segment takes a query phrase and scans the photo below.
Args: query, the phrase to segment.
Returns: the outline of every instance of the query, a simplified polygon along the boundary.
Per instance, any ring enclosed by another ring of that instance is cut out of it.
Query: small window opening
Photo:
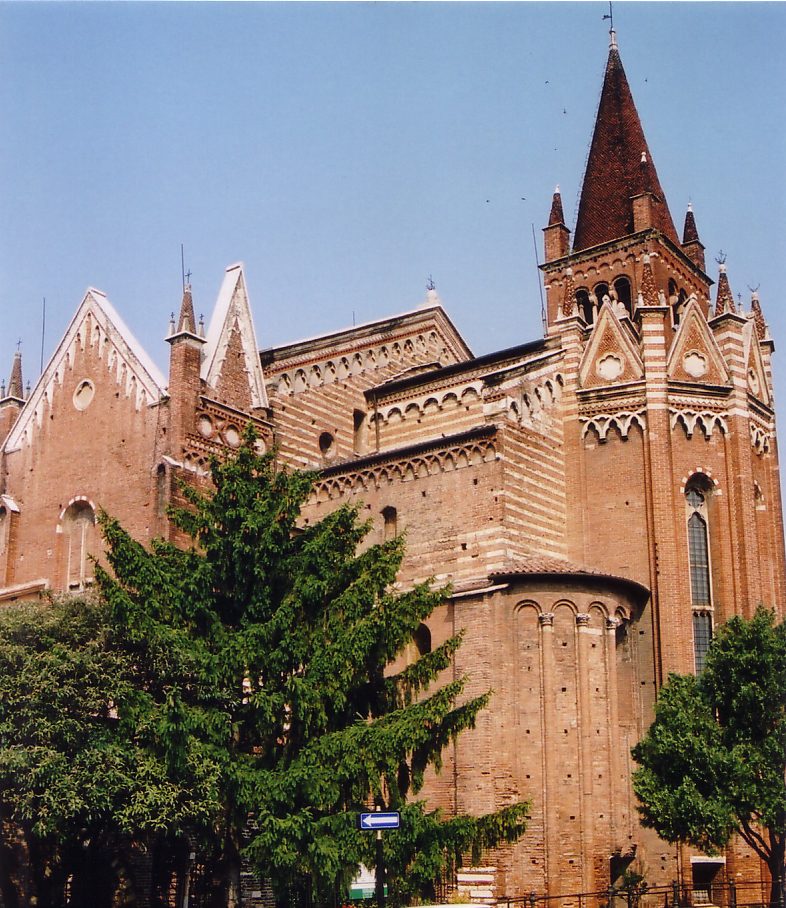
[[[614,290],[616,294],[618,302],[624,306],[629,316],[633,316],[632,305],[631,285],[629,280],[625,277],[619,277],[614,283]]]
[[[394,538],[398,535],[397,526],[397,512],[395,507],[387,507],[383,509],[382,513],[384,524],[384,540],[387,541]]]
[[[366,423],[366,412],[355,408],[353,416],[354,450],[356,454],[361,454],[365,453],[366,447],[365,429]]]

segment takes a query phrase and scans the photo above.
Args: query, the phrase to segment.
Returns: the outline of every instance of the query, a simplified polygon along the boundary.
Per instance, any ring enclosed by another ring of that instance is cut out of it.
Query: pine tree
[[[212,491],[205,493],[184,485],[188,507],[172,511],[172,519],[194,542],[188,550],[158,540],[147,551],[106,514],[101,519],[112,574],[99,568],[95,574],[110,608],[117,645],[132,656],[140,681],[138,695],[118,707],[124,720],[134,725],[136,742],[166,764],[177,787],[202,786],[204,813],[189,824],[215,858],[216,886],[224,886],[224,904],[237,901],[241,853],[281,894],[296,879],[307,875],[316,894],[343,892],[372,845],[368,834],[355,829],[356,814],[372,805],[403,812],[401,832],[388,837],[387,862],[401,884],[406,868],[409,895],[427,890],[435,877],[470,847],[479,852],[523,833],[528,803],[518,803],[487,817],[446,818],[409,799],[418,794],[429,766],[439,770],[443,749],[461,732],[471,727],[490,695],[462,700],[463,678],[429,690],[449,665],[461,638],[455,636],[394,674],[389,667],[448,593],[425,584],[399,591],[395,582],[404,552],[403,536],[372,546],[364,542],[370,528],[351,503],[342,506],[314,525],[301,525],[299,512],[313,486],[310,475],[278,469],[274,453],[257,454],[255,433],[249,427],[235,456],[212,463]]]

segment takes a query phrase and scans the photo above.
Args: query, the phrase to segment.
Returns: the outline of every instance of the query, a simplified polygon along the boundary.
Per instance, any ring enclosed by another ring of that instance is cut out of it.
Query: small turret
[[[757,291],[753,291],[751,298],[751,314],[759,341],[764,341],[767,337],[767,326],[761,308]]]
[[[186,435],[194,431],[195,415],[201,391],[201,370],[202,350],[207,340],[197,332],[190,284],[186,283],[178,319],[174,325],[170,322],[170,334],[166,340],[171,345],[169,379],[169,411],[170,415],[169,436],[172,454],[178,457]]]
[[[721,262],[719,265],[719,275],[715,311],[714,316],[718,317],[727,313],[736,313],[735,305],[729,282],[725,263]]]
[[[24,389],[22,373],[21,351],[16,351],[8,387],[6,392],[4,384],[0,388],[0,445],[4,441],[14,424],[25,403]]]
[[[683,233],[682,248],[685,253],[698,268],[705,272],[705,258],[704,253],[705,247],[700,241],[695,221],[692,205],[689,203],[686,214]]]
[[[570,248],[570,230],[565,226],[563,210],[559,186],[557,186],[553,195],[552,203],[548,226],[544,230],[545,261],[549,262],[568,255]]]

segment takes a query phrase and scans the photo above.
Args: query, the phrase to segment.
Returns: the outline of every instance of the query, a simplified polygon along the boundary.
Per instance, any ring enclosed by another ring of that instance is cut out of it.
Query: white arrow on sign
[[[384,813],[379,812],[373,813],[360,814],[360,829],[392,829],[399,828],[400,816],[399,812]]]

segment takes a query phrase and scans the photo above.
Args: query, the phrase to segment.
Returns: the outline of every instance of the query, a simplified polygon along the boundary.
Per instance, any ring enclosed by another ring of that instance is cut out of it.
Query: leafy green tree
[[[634,774],[634,786],[644,824],[656,830],[667,842],[684,841],[708,853],[718,853],[737,832],[767,865],[772,878],[771,903],[783,906],[786,850],[786,624],[776,624],[773,613],[759,607],[750,622],[736,616],[721,627],[710,645],[705,668],[699,677],[672,674],[658,695],[653,725],[631,753],[640,767]]]
[[[474,722],[490,695],[463,700],[464,679],[452,680],[432,692],[427,689],[449,665],[461,637],[452,638],[393,675],[389,667],[447,593],[424,584],[403,592],[394,585],[405,547],[402,537],[372,546],[364,542],[370,525],[359,522],[357,506],[343,505],[314,525],[300,525],[300,510],[313,485],[310,475],[278,469],[274,454],[257,455],[250,427],[236,456],[212,464],[213,489],[206,493],[183,486],[189,507],[173,511],[171,518],[194,542],[188,550],[157,540],[149,551],[132,539],[110,516],[101,516],[112,574],[99,568],[95,574],[109,607],[116,646],[134,662],[138,684],[133,696],[116,704],[120,718],[132,728],[136,744],[166,766],[175,787],[205,786],[214,809],[190,822],[214,860],[216,898],[225,905],[236,903],[242,854],[281,892],[295,879],[307,874],[317,895],[344,891],[369,849],[369,835],[355,829],[355,815],[372,803],[385,809],[404,809],[404,830],[388,838],[388,864],[399,874],[406,866],[422,888],[469,846],[490,847],[523,833],[528,805],[522,802],[489,817],[444,819],[421,804],[406,802],[421,789],[428,767],[439,768],[443,749]]]
[[[70,878],[71,904],[94,904],[100,890],[108,902],[121,881],[124,834],[157,834],[198,813],[196,806],[203,796],[202,790],[179,789],[170,779],[165,765],[135,745],[132,730],[117,716],[112,704],[134,700],[136,676],[130,659],[110,646],[105,607],[100,602],[71,601],[5,607],[0,614],[0,902],[8,908],[27,904],[59,905],[64,896],[66,880]]]

